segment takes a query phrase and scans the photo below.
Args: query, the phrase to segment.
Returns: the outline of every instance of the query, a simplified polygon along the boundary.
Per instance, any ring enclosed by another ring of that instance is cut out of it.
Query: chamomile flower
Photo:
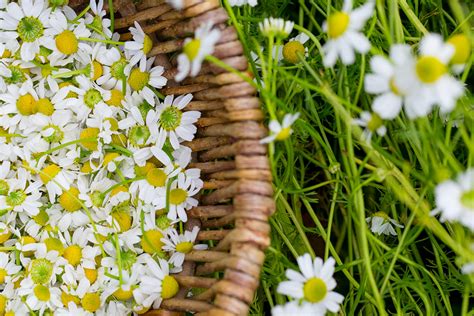
[[[363,132],[361,138],[369,142],[370,142],[374,133],[382,137],[386,134],[387,128],[383,125],[383,121],[379,115],[375,113],[371,113],[366,111],[363,111],[358,119],[353,119],[352,123],[365,128]]]
[[[21,269],[22,267],[18,265],[16,265],[14,259],[12,259],[11,255],[7,254],[8,253],[1,252],[0,255],[0,285],[14,281],[14,275],[18,273]]]
[[[144,58],[139,61],[139,67],[133,68],[130,72],[127,82],[133,91],[142,95],[149,104],[153,104],[156,96],[152,89],[153,88],[160,89],[167,84],[167,79],[161,75],[164,73],[164,69],[162,66],[158,66],[152,67],[155,58],[151,58],[147,60]]]
[[[207,249],[207,245],[202,244],[200,245],[194,245],[197,235],[199,231],[199,228],[195,226],[192,231],[185,231],[184,234],[179,234],[176,229],[168,229],[166,238],[161,238],[165,245],[161,248],[164,250],[172,253],[171,257],[169,261],[172,265],[180,267],[184,263],[185,255],[193,250],[202,250]]]
[[[328,15],[328,19],[323,23],[323,29],[328,35],[328,40],[323,47],[324,56],[323,63],[325,67],[333,67],[339,57],[344,65],[349,65],[355,63],[355,52],[363,54],[367,53],[370,49],[370,43],[361,31],[368,19],[372,16],[374,5],[374,1],[370,0],[359,8],[352,10],[352,0],[345,0],[342,11],[334,12]]]
[[[31,278],[27,278],[22,281],[18,290],[18,295],[26,298],[25,302],[30,309],[34,311],[39,311],[40,316],[48,309],[54,310],[62,306],[61,298],[61,290],[57,287],[41,284],[35,284]]]
[[[321,316],[325,315],[325,311],[322,309],[317,308],[319,307],[315,307],[310,303],[304,302],[300,304],[296,301],[291,301],[283,305],[279,305],[275,306],[272,310],[272,316],[286,316],[290,315],[309,316]]]
[[[474,232],[474,218],[472,214],[474,210],[474,170],[472,168],[458,175],[457,180],[447,180],[437,185],[435,189],[435,193],[436,209],[432,211],[432,215],[441,214],[440,219],[443,223],[444,221],[453,222],[459,222]]]
[[[113,89],[117,89],[118,91],[122,91],[125,85],[127,88],[127,79],[130,73],[130,67],[128,67],[128,62],[117,47],[113,47],[102,51],[97,57],[97,61],[101,64],[102,68],[103,75],[95,80],[100,85],[104,88],[109,90]]]
[[[25,61],[30,61],[34,59],[35,55],[39,53],[41,44],[48,39],[48,35],[45,29],[49,28],[50,15],[51,9],[46,6],[44,0],[37,0],[35,1],[21,1],[21,3],[11,2],[6,6],[6,10],[2,15],[0,20],[3,30],[0,36],[0,42],[5,44],[10,40],[21,40],[21,47],[20,49],[21,59]]]
[[[471,43],[468,37],[464,34],[456,34],[447,39],[447,44],[448,44],[454,47],[454,53],[450,59],[450,63],[452,68],[455,73],[461,73],[464,69],[465,65],[468,61],[471,55]]]
[[[202,24],[196,29],[194,38],[188,38],[184,41],[183,48],[183,53],[180,54],[177,59],[178,65],[178,72],[175,77],[175,80],[179,82],[183,80],[188,76],[194,77],[199,73],[204,59],[209,55],[213,53],[215,44],[219,41],[220,35],[220,31],[217,29],[213,29],[213,23],[209,21],[209,22]]]
[[[372,104],[372,110],[376,113],[383,119],[393,119],[398,115],[402,108],[406,91],[403,91],[399,88],[397,83],[400,79],[397,75],[397,71],[402,67],[412,58],[411,49],[408,45],[398,44],[392,46],[390,52],[390,60],[380,56],[373,56],[370,63],[373,73],[367,74],[364,81],[366,92],[377,95]]]
[[[73,98],[72,104],[72,109],[76,114],[79,121],[85,120],[88,116],[94,109],[97,105],[102,104],[102,105],[111,98],[111,92],[100,87],[92,82],[85,76],[81,75],[76,77],[79,87],[71,86],[66,87],[66,89],[77,94],[77,98]]]
[[[336,282],[333,276],[335,265],[335,260],[331,257],[325,262],[320,258],[316,258],[312,260],[310,254],[306,254],[297,258],[298,265],[301,272],[290,269],[286,269],[286,275],[289,280],[281,282],[278,286],[277,291],[279,293],[296,299],[311,303],[311,307],[317,312],[329,310],[334,313],[338,312],[344,297],[338,293],[333,291],[336,286]]]
[[[132,66],[138,63],[142,60],[146,61],[147,55],[153,47],[153,43],[150,37],[146,34],[144,32],[139,23],[135,21],[134,23],[135,27],[130,27],[130,31],[133,37],[133,41],[127,41],[124,46],[126,54],[128,55],[129,61],[129,65]]]
[[[64,170],[56,164],[52,163],[45,165],[42,169],[38,171],[39,177],[42,182],[46,187],[50,201],[54,202],[56,196],[62,194],[64,190],[69,190],[70,187],[75,178],[74,174],[66,170]]]
[[[166,186],[169,180],[168,174],[166,172],[164,168],[158,168],[154,167],[149,170],[144,177],[144,179],[138,180],[133,182],[130,187],[130,192],[135,195],[141,200],[145,203],[152,203],[156,199],[163,200],[166,193]]]
[[[179,144],[183,141],[190,141],[193,139],[197,129],[194,123],[196,123],[200,116],[200,112],[196,111],[188,111],[184,112],[183,110],[189,103],[193,99],[191,93],[174,98],[173,95],[166,97],[157,110],[159,133],[159,138],[168,138],[173,148],[178,150]]]
[[[385,212],[380,211],[373,214],[373,216],[366,218],[367,223],[369,223],[371,231],[376,234],[379,235],[383,234],[397,236],[397,232],[395,231],[394,226],[396,227],[403,228],[404,226],[400,224],[395,220],[390,218]]]
[[[91,0],[90,5],[93,15],[87,13],[85,17],[85,25],[91,25],[96,32],[99,31],[99,34],[93,35],[93,37],[102,37],[102,33],[108,38],[112,38],[112,33],[110,29],[111,20],[105,17],[106,16],[106,12],[103,7],[104,5],[104,0],[98,0],[96,3],[96,0]]]
[[[291,135],[293,131],[291,128],[292,124],[300,117],[300,113],[296,113],[294,114],[287,114],[285,115],[281,124],[276,120],[272,120],[269,125],[270,131],[270,135],[259,141],[263,144],[266,143],[270,143],[274,141],[282,141],[287,139]]]
[[[290,39],[286,44],[276,46],[273,51],[273,57],[279,61],[284,60],[289,63],[296,64],[300,62],[299,55],[303,56],[303,57],[308,55],[308,48],[304,47],[304,44],[309,40],[309,36],[304,33],[301,33],[295,37]]]
[[[86,54],[86,51],[91,50],[91,47],[86,43],[79,40],[79,38],[87,38],[92,34],[86,27],[83,20],[79,20],[77,24],[68,23],[66,16],[59,10],[56,10],[50,14],[50,22],[51,28],[47,29],[48,36],[44,41],[43,45],[47,48],[52,51],[48,58],[52,66],[60,65],[61,66],[65,65],[78,58],[78,54]]]
[[[286,38],[292,31],[294,26],[294,22],[285,20],[280,18],[275,18],[271,17],[264,19],[264,21],[259,23],[259,28],[262,34],[267,37],[274,37],[282,39]]]
[[[55,284],[59,276],[64,270],[63,268],[67,261],[62,257],[59,256],[58,250],[61,250],[63,246],[61,245],[59,240],[52,238],[50,242],[46,239],[44,243],[29,244],[24,247],[23,251],[34,251],[33,259],[29,260],[27,264],[22,264],[27,265],[28,276],[23,280],[31,280],[26,283],[42,284]]]

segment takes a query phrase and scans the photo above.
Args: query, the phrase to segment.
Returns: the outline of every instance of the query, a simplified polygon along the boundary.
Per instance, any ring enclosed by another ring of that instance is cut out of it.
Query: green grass
[[[368,61],[376,53],[387,54],[391,44],[404,42],[416,47],[425,32],[441,33],[446,38],[458,31],[472,32],[474,2],[452,0],[377,0],[375,13],[363,30],[373,45],[371,52],[366,57],[358,55],[356,64],[345,67],[339,63],[332,69],[323,68],[320,48],[327,39],[321,27],[327,13],[342,7],[342,1],[302,0],[261,0],[257,7],[233,8],[234,19],[246,52],[263,50],[262,56],[269,62],[261,72],[251,60],[252,70],[266,84],[259,89],[263,108],[268,117],[281,119],[285,113],[301,112],[301,118],[293,125],[294,133],[287,141],[270,144],[269,151],[274,179],[276,214],[270,219],[272,243],[261,275],[261,284],[251,308],[251,315],[268,314],[272,306],[286,303],[287,298],[275,292],[278,283],[284,280],[287,267],[297,269],[295,258],[307,252],[314,256],[333,257],[338,261],[335,277],[338,283],[336,291],[346,296],[340,314],[383,315],[387,314],[408,315],[473,315],[474,303],[473,288],[474,280],[460,273],[460,264],[474,260],[474,253],[468,246],[474,242],[474,235],[458,224],[441,223],[428,213],[434,208],[434,188],[442,180],[450,178],[474,165],[474,98],[472,94],[472,58],[459,78],[466,83],[466,93],[450,116],[447,123],[435,112],[426,118],[409,120],[402,114],[396,119],[385,123],[389,131],[384,138],[375,136],[370,144],[361,139],[361,130],[351,124],[351,120],[370,107],[373,97],[365,93],[363,87],[363,76],[370,71]],[[294,21],[296,25],[291,37],[303,31],[312,37],[307,44],[309,56],[297,65],[277,64],[268,57],[268,52],[275,43],[259,34],[257,23],[270,16]],[[384,211],[405,226],[396,237],[376,236],[368,229],[365,218],[378,211]],[[459,116],[465,121],[457,127],[452,124]],[[365,1],[354,1],[355,8]]]

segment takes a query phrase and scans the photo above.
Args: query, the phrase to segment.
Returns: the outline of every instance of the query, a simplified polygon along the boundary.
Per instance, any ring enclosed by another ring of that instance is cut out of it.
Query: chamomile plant
[[[195,196],[203,187],[199,169],[187,168],[191,158],[191,150],[182,144],[195,138],[200,112],[186,109],[193,96],[189,94],[163,97],[160,90],[167,85],[163,66],[147,55],[152,50],[153,42],[146,29],[137,23],[129,29],[133,38],[127,42],[120,42],[104,9],[104,0],[91,1],[87,9],[78,14],[63,1],[21,0],[1,4],[0,9],[0,147],[2,161],[0,173],[0,315],[13,310],[23,315],[29,311],[36,314],[125,315],[159,307],[162,300],[174,297],[181,288],[172,274],[181,271],[185,254],[194,249],[205,249],[208,245],[194,245],[199,229],[185,230],[183,223],[187,221],[187,212],[198,203]],[[197,76],[203,59],[212,51],[212,47],[219,39],[219,31],[212,29],[212,25],[204,24],[196,35],[202,42],[202,47],[193,42],[183,49],[189,58],[186,70]]]

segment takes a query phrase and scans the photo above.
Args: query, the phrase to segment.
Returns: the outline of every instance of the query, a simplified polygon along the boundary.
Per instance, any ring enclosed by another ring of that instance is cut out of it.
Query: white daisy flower
[[[0,293],[0,295],[4,297],[6,303],[2,311],[6,315],[28,315],[29,311],[27,307],[22,300],[17,294],[14,283],[7,283],[3,289]]]
[[[262,34],[267,37],[274,37],[282,39],[286,38],[292,31],[294,26],[294,22],[285,20],[280,18],[275,18],[271,17],[264,19],[264,21],[259,23],[259,28]]]
[[[318,305],[313,304],[304,302],[300,305],[297,301],[291,301],[283,305],[279,305],[275,306],[272,310],[272,316],[287,316],[291,315],[308,316],[321,316],[325,315],[325,311]]]
[[[152,203],[155,199],[164,200],[166,193],[166,187],[169,180],[169,177],[164,168],[156,168],[156,167],[149,170],[145,175],[144,179],[135,181],[131,184],[130,189],[130,193],[136,196],[141,200],[147,204]]]
[[[129,89],[128,88],[127,83],[127,79],[130,73],[130,67],[128,67],[128,62],[122,55],[119,49],[115,47],[108,48],[110,49],[105,49],[97,56],[97,60],[103,68],[103,75],[96,79],[97,84],[101,85],[104,88],[109,90],[113,89],[117,89],[118,91],[122,91],[125,85],[125,90]]]
[[[161,75],[164,73],[164,69],[162,66],[158,66],[152,67],[155,59],[154,57],[147,60],[145,58],[140,60],[139,67],[133,68],[130,72],[128,79],[128,83],[132,90],[136,93],[141,94],[146,101],[150,104],[154,104],[154,101],[156,96],[152,88],[160,89],[168,83],[166,78]]]
[[[369,51],[371,46],[369,41],[361,32],[366,22],[372,15],[374,7],[374,1],[370,0],[359,8],[352,10],[352,0],[345,0],[342,11],[335,12],[328,15],[328,19],[323,23],[323,30],[327,33],[329,38],[323,47],[324,56],[323,63],[325,67],[333,67],[339,57],[344,65],[349,65],[355,63],[355,51],[359,53],[364,54]]]
[[[122,268],[121,275],[121,280],[114,279],[110,278],[102,295],[103,297],[107,297],[114,298],[119,300],[126,301],[132,298],[135,291],[138,291],[138,284],[144,272],[144,269],[142,265],[135,263],[129,271]],[[119,275],[119,269],[110,271],[110,275]]]
[[[61,195],[63,193],[63,189],[65,190],[69,190],[71,185],[73,182],[75,177],[74,174],[66,170],[64,170],[56,164],[52,163],[47,165],[39,171],[39,177],[43,183],[46,187],[50,201],[54,202],[57,195]]]
[[[316,311],[320,310],[324,311],[328,310],[336,314],[340,309],[340,305],[345,298],[338,293],[333,291],[337,284],[333,276],[335,265],[335,260],[331,257],[325,262],[320,258],[316,258],[312,260],[310,254],[306,254],[297,258],[298,265],[300,269],[301,273],[291,269],[286,269],[286,275],[289,281],[284,281],[279,284],[277,290],[278,293],[289,296],[296,299],[301,299],[312,304]]]
[[[187,215],[186,211],[198,205],[198,201],[193,196],[197,194],[202,189],[203,185],[202,180],[186,177],[184,173],[180,173],[177,179],[171,183],[169,194],[169,207],[168,218],[172,220],[180,219],[181,221],[186,222],[187,220]],[[162,198],[157,198],[152,203],[160,209],[166,207],[166,201]]]
[[[11,283],[9,282],[15,281],[14,279],[14,275],[18,273],[22,268],[21,266],[15,264],[15,260],[13,256],[13,258],[8,254],[4,252],[0,252],[0,284]],[[11,254],[13,255],[13,251]]]
[[[220,31],[217,29],[213,29],[213,23],[209,21],[209,22],[202,24],[196,29],[194,38],[186,38],[183,45],[183,53],[180,54],[177,59],[178,65],[178,72],[174,79],[178,82],[183,80],[188,76],[195,77],[199,72],[203,62],[206,57],[214,52],[214,48],[220,37]]]
[[[0,42],[5,44],[12,39],[21,40],[21,50],[20,48],[21,59],[25,61],[30,61],[34,59],[35,55],[39,53],[41,44],[48,38],[48,34],[44,31],[49,27],[49,18],[51,9],[47,7],[44,0],[28,1],[21,1],[19,4],[15,2],[11,2],[7,5],[6,10],[2,15],[0,19],[0,23],[3,29],[0,36]]]
[[[472,168],[459,175],[456,180],[447,180],[437,185],[435,189],[435,193],[436,209],[431,213],[432,215],[441,214],[440,221],[459,222],[474,232],[474,216],[472,216],[474,209],[474,169]]]
[[[35,284],[31,278],[27,278],[22,281],[18,290],[18,296],[26,296],[25,302],[29,308],[34,311],[38,311],[41,316],[47,309],[54,310],[62,306],[61,297],[61,291],[58,287],[54,287],[47,284],[46,285],[40,284]]]
[[[59,234],[59,238],[64,246],[64,250],[61,255],[66,259],[68,263],[74,267],[80,265],[84,268],[91,269],[96,269],[96,264],[95,260],[96,256],[100,255],[100,251],[99,247],[94,246],[94,247],[88,245],[89,240],[94,232],[89,228],[85,228],[81,227],[73,231],[75,232],[71,235],[70,231],[65,231],[63,235]]]
[[[130,27],[129,29],[133,37],[133,41],[127,41],[124,46],[125,52],[129,61],[129,65],[132,66],[142,61],[146,62],[146,58],[148,53],[150,52],[153,47],[153,42],[151,38],[146,34],[144,32],[139,23],[135,21],[134,23],[135,27]]]
[[[48,241],[46,239],[44,243],[40,243],[28,244],[23,247],[23,251],[34,251],[33,259],[29,259],[21,263],[25,266],[27,266],[28,276],[24,281],[29,280],[27,283],[42,284],[55,284],[58,278],[64,271],[63,267],[67,262],[64,258],[59,256],[58,250],[52,250],[48,251],[47,246]],[[59,239],[55,241],[59,243]]]
[[[462,72],[465,68],[465,64],[468,62],[471,55],[471,42],[468,37],[464,34],[457,34],[452,36],[447,40],[447,44],[454,46],[454,53],[450,60],[451,66],[454,72],[458,74]]]
[[[173,95],[167,96],[157,109],[159,133],[158,138],[162,138],[162,142],[166,138],[168,138],[173,148],[178,149],[182,141],[192,141],[197,130],[195,125],[201,114],[199,111],[189,111],[183,112],[183,110],[194,97],[190,94],[174,97]]]
[[[194,245],[197,235],[199,231],[199,227],[195,226],[192,231],[185,231],[184,234],[179,234],[176,229],[169,229],[166,233],[166,237],[161,239],[164,243],[163,250],[173,253],[168,261],[176,267],[181,267],[185,259],[185,255],[193,250],[203,250],[207,249],[207,245],[203,244]]]
[[[370,142],[374,132],[378,134],[378,135],[382,137],[386,134],[387,128],[383,125],[383,121],[378,114],[365,111],[363,111],[358,119],[353,119],[352,123],[365,128],[361,136],[365,141]]]
[[[411,49],[408,45],[400,44],[392,45],[390,52],[390,60],[380,56],[373,56],[370,63],[373,73],[367,74],[364,82],[366,92],[377,95],[372,104],[372,110],[376,113],[383,119],[393,119],[400,113],[404,100],[405,92],[398,87],[397,82],[399,79],[396,72],[408,62],[412,58]]]
[[[90,8],[94,15],[87,13],[85,16],[85,24],[92,26],[93,29],[102,33],[108,38],[112,38],[112,33],[110,30],[111,20],[106,17],[106,12],[103,8],[104,4],[104,0],[98,0],[97,2],[94,0],[90,0]],[[100,37],[103,35],[99,33],[98,36],[92,36],[95,37]]]
[[[292,124],[300,117],[300,113],[296,113],[294,114],[287,114],[285,115],[281,124],[277,120],[273,120],[269,123],[270,135],[259,141],[263,144],[266,143],[270,143],[274,141],[281,141],[286,139],[294,132],[291,128]]]
[[[52,66],[60,65],[61,66],[68,64],[74,59],[78,59],[78,55],[83,54],[87,54],[92,49],[88,44],[80,41],[79,38],[86,38],[90,37],[91,33],[86,27],[83,20],[79,20],[77,24],[68,23],[66,16],[59,10],[56,10],[50,14],[50,23],[51,27],[47,31],[48,37],[46,37],[42,45],[51,50],[52,51],[48,58]]]
[[[100,104],[105,105],[105,101],[111,99],[111,92],[102,88],[95,84],[84,75],[74,77],[80,87],[68,86],[63,89],[68,89],[68,90],[77,94],[77,98],[73,98],[71,101],[72,109],[76,114],[79,121],[87,119],[88,115],[93,111],[96,106]]]
[[[308,55],[308,48],[304,47],[304,44],[309,40],[309,36],[304,33],[301,33],[295,37],[290,39],[285,45],[279,45],[275,46],[272,53],[274,58],[278,61],[284,60],[289,63],[296,64],[300,62],[299,55],[300,54],[307,57]]]
[[[373,214],[373,216],[365,218],[367,223],[371,224],[370,228],[372,232],[378,235],[382,235],[381,234],[397,236],[397,232],[395,230],[393,226],[400,227],[398,228],[403,228],[404,226],[400,224],[395,220],[390,218],[385,212],[380,211]]]
[[[420,56],[415,60],[408,61],[405,67],[403,67],[396,83],[403,91],[407,91],[407,95],[405,101],[405,109],[408,117],[413,118],[425,116],[430,112],[435,105],[439,105],[441,114],[448,113],[452,111],[456,105],[457,101],[464,93],[464,88],[462,83],[449,74],[449,63],[455,51],[453,46],[445,43],[439,34],[428,34],[420,41],[419,50]]]
[[[229,4],[232,6],[240,6],[247,5],[247,4],[252,7],[256,6],[258,4],[258,0],[229,0]]]
[[[167,261],[159,258],[157,263],[150,255],[144,255],[144,259],[147,265],[146,274],[141,277],[140,287],[134,292],[135,301],[140,305],[147,307],[153,306],[153,309],[158,309],[161,304],[162,300],[174,297],[177,293],[179,289],[179,286],[175,278],[169,274],[169,265]]]

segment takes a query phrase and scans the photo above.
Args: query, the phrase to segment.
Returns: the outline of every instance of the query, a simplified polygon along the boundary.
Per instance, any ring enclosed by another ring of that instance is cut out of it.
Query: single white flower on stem
[[[370,143],[373,133],[377,133],[378,135],[382,137],[386,134],[387,130],[385,126],[383,125],[383,121],[379,115],[375,113],[371,113],[366,111],[363,111],[358,119],[353,119],[352,123],[365,128],[362,134],[362,138]]]
[[[220,37],[220,31],[217,29],[213,29],[213,23],[209,21],[209,22],[202,24],[196,29],[194,38],[186,38],[183,47],[183,52],[177,57],[178,67],[178,72],[175,77],[175,80],[179,82],[183,80],[188,76],[194,77],[200,72],[203,61],[206,57],[214,52],[214,48]]]
[[[441,214],[440,219],[443,223],[445,221],[452,222],[459,222],[474,232],[474,168],[471,168],[466,171],[458,175],[457,180],[447,180],[437,185],[435,189],[435,193],[436,209],[432,211],[432,215]]]
[[[264,19],[264,21],[259,23],[259,28],[262,34],[267,37],[273,37],[283,39],[289,36],[292,31],[294,26],[294,22],[285,20],[281,18],[275,18],[271,17]]]
[[[185,255],[193,250],[205,250],[208,246],[204,244],[200,244],[196,245],[194,244],[197,237],[199,231],[199,227],[195,226],[192,231],[185,231],[184,234],[179,234],[176,229],[169,229],[165,238],[160,239],[165,245],[161,248],[164,250],[172,253],[171,257],[168,261],[176,267],[181,267],[185,259]]]
[[[374,99],[372,105],[372,110],[376,113],[383,119],[394,119],[399,113],[403,105],[405,92],[400,89],[397,85],[397,72],[399,68],[404,66],[406,62],[413,58],[410,46],[402,44],[397,44],[391,46],[390,55],[390,59],[378,55],[373,57],[370,61],[372,72],[366,75],[364,83],[366,92],[377,95]]]
[[[287,114],[285,115],[281,124],[277,120],[273,120],[269,123],[270,135],[260,140],[260,143],[270,143],[274,141],[282,141],[287,139],[293,132],[291,128],[292,124],[300,117],[300,113],[296,113],[294,114]]]
[[[419,54],[418,58],[408,61],[404,67],[401,67],[399,76],[397,75],[395,83],[402,91],[407,91],[405,101],[405,112],[409,118],[414,118],[426,116],[432,110],[435,105],[439,105],[441,114],[450,113],[454,108],[458,99],[464,94],[464,88],[462,83],[449,74],[449,63],[455,51],[453,46],[444,42],[442,38],[439,34],[427,34],[421,41],[419,47]]]
[[[155,93],[152,88],[160,89],[165,86],[167,82],[166,78],[162,76],[164,72],[164,68],[162,66],[158,66],[152,67],[155,59],[154,57],[147,60],[146,58],[142,58],[139,63],[139,67],[133,68],[130,72],[128,79],[128,83],[132,90],[136,93],[142,95],[145,100],[150,104],[154,104],[155,97],[156,97]]]
[[[372,232],[378,235],[384,234],[387,235],[391,235],[396,236],[397,234],[393,226],[400,227],[398,228],[403,228],[404,226],[400,224],[395,220],[390,218],[385,212],[380,211],[373,214],[374,215],[365,219],[367,223],[371,224],[370,228]]]
[[[274,59],[275,59],[279,62],[283,60],[291,64],[296,64],[300,62],[298,54],[300,54],[306,58],[308,54],[308,48],[303,45],[309,40],[309,36],[304,33],[300,33],[300,34],[293,38],[289,39],[289,41],[283,45],[274,46],[272,53]],[[257,54],[251,51],[252,58],[257,64],[261,64]]]
[[[328,15],[328,19],[323,23],[323,30],[327,33],[329,38],[323,47],[324,56],[323,63],[325,67],[333,67],[339,57],[344,65],[349,65],[355,63],[355,52],[364,54],[369,51],[371,46],[369,41],[362,32],[361,32],[366,22],[372,15],[374,7],[374,1],[370,0],[366,3],[356,9],[352,10],[352,0],[345,0],[342,11],[335,12]]]
[[[125,42],[124,49],[125,47],[125,52],[129,60],[129,65],[132,66],[138,63],[142,60],[146,61],[147,55],[153,47],[153,42],[151,38],[146,34],[144,32],[139,23],[135,21],[135,27],[130,27],[130,31],[133,37],[133,41],[129,41]]]
[[[334,291],[337,284],[333,276],[335,268],[335,260],[331,257],[325,262],[320,258],[316,258],[312,260],[310,255],[307,253],[297,258],[298,265],[301,272],[290,269],[286,269],[286,277],[290,280],[281,282],[278,286],[277,291],[279,293],[300,300],[300,299],[313,305],[312,307],[317,311],[321,310],[325,312],[328,310],[336,314],[340,309],[340,305],[344,299],[342,295]]]

